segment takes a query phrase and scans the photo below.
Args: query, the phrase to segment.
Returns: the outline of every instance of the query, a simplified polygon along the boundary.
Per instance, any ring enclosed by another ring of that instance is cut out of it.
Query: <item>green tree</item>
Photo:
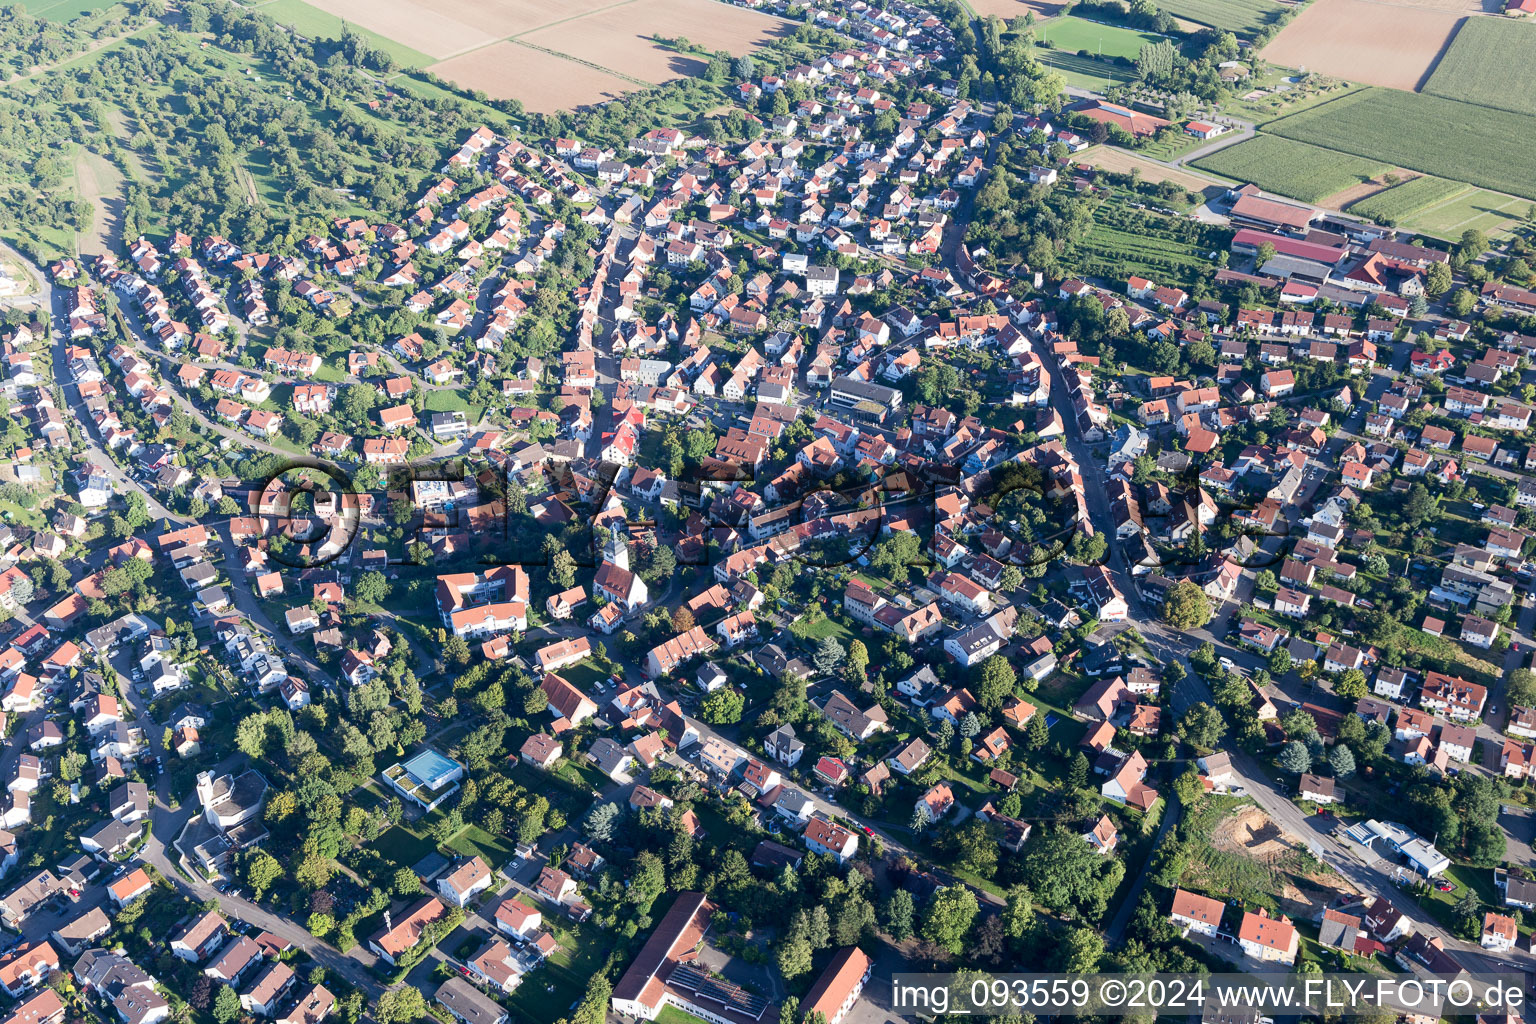
[[[1189,707],[1178,723],[1176,732],[1180,739],[1198,749],[1208,751],[1215,749],[1226,729],[1225,721],[1217,709],[1203,702],[1197,702]]]
[[[1002,916],[1003,930],[1008,937],[1016,940],[1022,938],[1033,926],[1035,919],[1035,910],[1032,894],[1026,885],[1014,885],[1007,890],[1005,907]]]
[[[701,716],[705,722],[714,725],[730,725],[741,721],[745,703],[742,695],[732,687],[725,686],[706,697],[700,705]]]
[[[427,1006],[421,991],[415,987],[407,985],[389,990],[380,996],[373,1012],[373,1019],[379,1024],[407,1024],[417,1020],[427,1013]]]
[[[1000,655],[993,655],[981,663],[978,673],[976,695],[977,702],[985,711],[994,712],[999,709],[1007,698],[1013,695],[1017,677],[1015,671],[1006,658]]]
[[[1080,750],[1073,759],[1070,765],[1066,781],[1066,789],[1067,793],[1073,793],[1081,789],[1086,785],[1090,769],[1089,763],[1085,755]]]
[[[1292,667],[1292,657],[1288,649],[1282,646],[1276,648],[1270,655],[1268,661],[1268,668],[1272,676],[1281,677],[1288,673]]]
[[[594,806],[585,819],[583,829],[589,838],[598,842],[611,842],[614,837],[620,812],[619,806],[611,801]]]
[[[562,549],[556,551],[550,558],[548,569],[550,584],[558,591],[569,590],[574,584],[577,565],[571,554]]]
[[[280,862],[263,850],[257,849],[247,858],[245,872],[246,884],[251,887],[253,899],[259,902],[265,894],[283,875],[283,868]]]
[[[843,663],[846,656],[846,651],[842,644],[833,636],[828,636],[822,640],[813,656],[813,662],[817,670],[825,675],[833,675]]]
[[[1336,744],[1330,751],[1328,761],[1335,777],[1342,780],[1352,776],[1357,768],[1353,753],[1349,747],[1342,744]]]
[[[375,570],[371,570],[360,574],[354,588],[354,593],[357,600],[361,602],[373,605],[381,605],[388,596],[391,590],[390,584],[384,574]]]
[[[1506,697],[1510,704],[1529,707],[1536,704],[1536,673],[1527,668],[1519,668],[1509,674],[1506,684]]]
[[[813,951],[809,942],[801,937],[791,937],[782,944],[777,952],[776,961],[779,972],[785,979],[790,980],[805,974],[811,970],[813,959]]]
[[[1163,610],[1163,617],[1174,629],[1187,632],[1204,626],[1209,622],[1213,614],[1210,600],[1198,584],[1191,580],[1183,580],[1170,589],[1166,595]]]
[[[911,894],[904,889],[896,889],[887,898],[882,906],[881,925],[894,942],[902,942],[912,934],[915,920],[915,905]]]
[[[856,679],[863,679],[866,674],[870,658],[867,647],[861,640],[855,639],[850,642],[847,649],[847,666],[852,676]]]
[[[1350,700],[1357,700],[1367,695],[1369,691],[1363,672],[1358,669],[1351,669],[1346,671],[1335,685],[1335,691],[1338,696]]]
[[[215,1020],[220,1024],[231,1024],[243,1013],[239,998],[233,987],[226,985],[219,985],[213,1003],[212,1012]]]
[[[979,910],[979,906],[973,892],[962,884],[939,888],[932,896],[922,927],[922,937],[956,955],[961,954],[964,948],[965,939]]]
[[[454,635],[449,637],[443,648],[444,660],[451,665],[463,666],[468,664],[471,658],[471,652],[467,642],[462,636]]]
[[[1453,282],[1453,274],[1449,265],[1445,263],[1432,263],[1426,274],[1425,289],[1430,296],[1435,297],[1442,295],[1449,290]]]
[[[1077,927],[1069,930],[1057,949],[1056,959],[1060,971],[1073,974],[1085,974],[1094,972],[1105,952],[1103,937],[1092,928]]]
[[[1032,716],[1026,729],[1023,744],[1026,751],[1033,752],[1043,749],[1049,741],[1049,730],[1045,723],[1045,715],[1038,712]]]
[[[1054,826],[1037,829],[1026,848],[1022,862],[1022,881],[1029,886],[1037,903],[1057,913],[1073,911],[1090,920],[1098,920],[1108,906],[1108,901],[1124,874],[1124,865],[1120,860],[1100,856],[1082,837],[1079,830]]]
[[[1312,762],[1312,756],[1306,744],[1299,740],[1291,740],[1283,746],[1277,758],[1277,764],[1283,771],[1298,775],[1309,770]]]

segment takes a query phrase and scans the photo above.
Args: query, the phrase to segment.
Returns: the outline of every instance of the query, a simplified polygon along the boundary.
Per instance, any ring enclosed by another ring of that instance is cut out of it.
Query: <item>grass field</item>
[[[272,0],[257,7],[261,13],[271,17],[280,24],[291,26],[300,34],[310,38],[340,38],[344,24],[376,46],[391,54],[400,65],[408,67],[425,67],[433,62],[433,58],[404,44],[358,26],[300,0]]]
[[[1368,180],[1388,168],[1379,162],[1274,136],[1260,135],[1254,138],[1226,148],[1194,161],[1194,166],[1237,180],[1254,183],[1262,189],[1308,202],[1316,202],[1339,191]]]
[[[1132,70],[1115,66],[1107,61],[1081,56],[1074,51],[1037,48],[1043,63],[1060,72],[1070,85],[1091,90],[1100,90],[1128,84],[1137,78]]]
[[[1166,37],[1121,27],[1096,23],[1071,15],[1036,26],[1041,40],[1048,41],[1057,49],[1072,52],[1086,50],[1091,54],[1113,57],[1136,58],[1143,45],[1159,43]]]
[[[1455,101],[1436,96],[1376,88],[1362,91],[1264,125],[1264,131],[1326,148],[1530,198],[1536,198],[1536,167],[1525,157],[1529,139],[1536,136],[1536,117]]]
[[[115,0],[20,0],[20,5],[34,16],[61,23],[69,22],[82,15],[101,10],[112,5]]]
[[[1425,208],[1405,218],[1398,226],[1449,240],[1455,240],[1466,230],[1474,228],[1492,236],[1507,231],[1526,215],[1532,204],[1527,200],[1481,189],[1474,188],[1443,202]]]
[[[1441,203],[1470,190],[1465,184],[1429,176],[1424,176],[1395,186],[1351,205],[1348,212],[1394,227],[1410,216],[1430,206]]]
[[[1424,87],[1425,92],[1457,100],[1528,114],[1536,114],[1536,24],[1494,18],[1470,18],[1465,21]]]
[[[1159,7],[1172,15],[1219,29],[1229,30],[1239,35],[1249,35],[1277,19],[1285,9],[1270,0],[1163,0]]]
[[[441,412],[464,411],[471,426],[479,423],[483,411],[482,407],[470,404],[460,391],[452,389],[438,389],[425,392],[423,397],[422,408],[424,412]]]

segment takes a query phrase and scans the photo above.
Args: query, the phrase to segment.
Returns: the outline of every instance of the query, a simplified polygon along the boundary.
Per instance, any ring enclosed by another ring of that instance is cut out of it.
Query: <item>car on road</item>
[[[866,824],[861,824],[859,827],[866,836],[873,836],[874,834],[872,828]]]

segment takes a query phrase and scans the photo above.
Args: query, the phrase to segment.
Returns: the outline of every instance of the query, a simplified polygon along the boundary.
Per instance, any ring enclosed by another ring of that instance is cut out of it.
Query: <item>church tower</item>
[[[630,569],[630,565],[627,544],[624,538],[624,526],[622,522],[616,521],[611,526],[609,535],[604,544],[602,555],[604,561],[611,563],[626,571]]]

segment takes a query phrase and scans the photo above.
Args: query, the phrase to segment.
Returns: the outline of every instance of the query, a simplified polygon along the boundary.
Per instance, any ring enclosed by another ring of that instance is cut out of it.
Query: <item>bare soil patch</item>
[[[1210,842],[1213,848],[1223,852],[1238,853],[1255,860],[1269,861],[1298,848],[1267,815],[1260,807],[1248,806],[1222,820],[1212,831]]]
[[[1371,180],[1337,192],[1320,200],[1318,205],[1329,209],[1344,210],[1351,204],[1410,180],[1422,176],[1417,172],[1396,167],[1392,172],[1397,180],[1391,182],[1385,181],[1385,174],[1379,175]]]
[[[971,0],[970,5],[980,17],[994,14],[1006,20],[1022,15],[1029,11],[1033,11],[1038,19],[1057,16],[1066,6],[1065,0],[1058,2],[1051,0]]]
[[[1350,81],[1415,92],[1426,78],[1466,14],[1464,8],[1448,9],[1439,5],[1452,0],[1424,0],[1413,4],[1385,3],[1374,0],[1316,0],[1281,31],[1260,55],[1266,60],[1285,67],[1294,67]]]
[[[1239,900],[1275,901],[1280,911],[1297,918],[1312,919],[1341,895],[1355,892],[1346,881],[1310,856],[1304,844],[1287,834],[1258,806],[1244,805],[1232,809],[1211,826],[1207,847],[1196,854],[1185,877],[1203,891],[1224,893]]]
[[[436,0],[429,5],[419,0],[409,0],[437,12],[442,12],[458,21],[471,25],[498,38],[519,36],[549,25],[579,17],[609,6],[622,6],[631,0]]]
[[[1139,169],[1143,180],[1153,183],[1169,181],[1195,192],[1200,192],[1213,186],[1226,187],[1225,183],[1193,171],[1169,167],[1122,149],[1106,146],[1096,146],[1074,156],[1074,162],[1084,163],[1116,173],[1128,173],[1134,168]]]
[[[509,41],[500,41],[431,66],[428,70],[468,88],[479,89],[496,98],[517,98],[530,111],[548,113],[612,99],[637,88],[632,82],[571,60]]]
[[[638,0],[622,6],[609,8],[519,36],[518,40],[654,84],[702,72],[705,62],[696,57],[680,54],[654,42],[652,36],[682,37],[709,50],[723,50],[740,55],[792,32],[794,25],[784,20],[711,0]]]

